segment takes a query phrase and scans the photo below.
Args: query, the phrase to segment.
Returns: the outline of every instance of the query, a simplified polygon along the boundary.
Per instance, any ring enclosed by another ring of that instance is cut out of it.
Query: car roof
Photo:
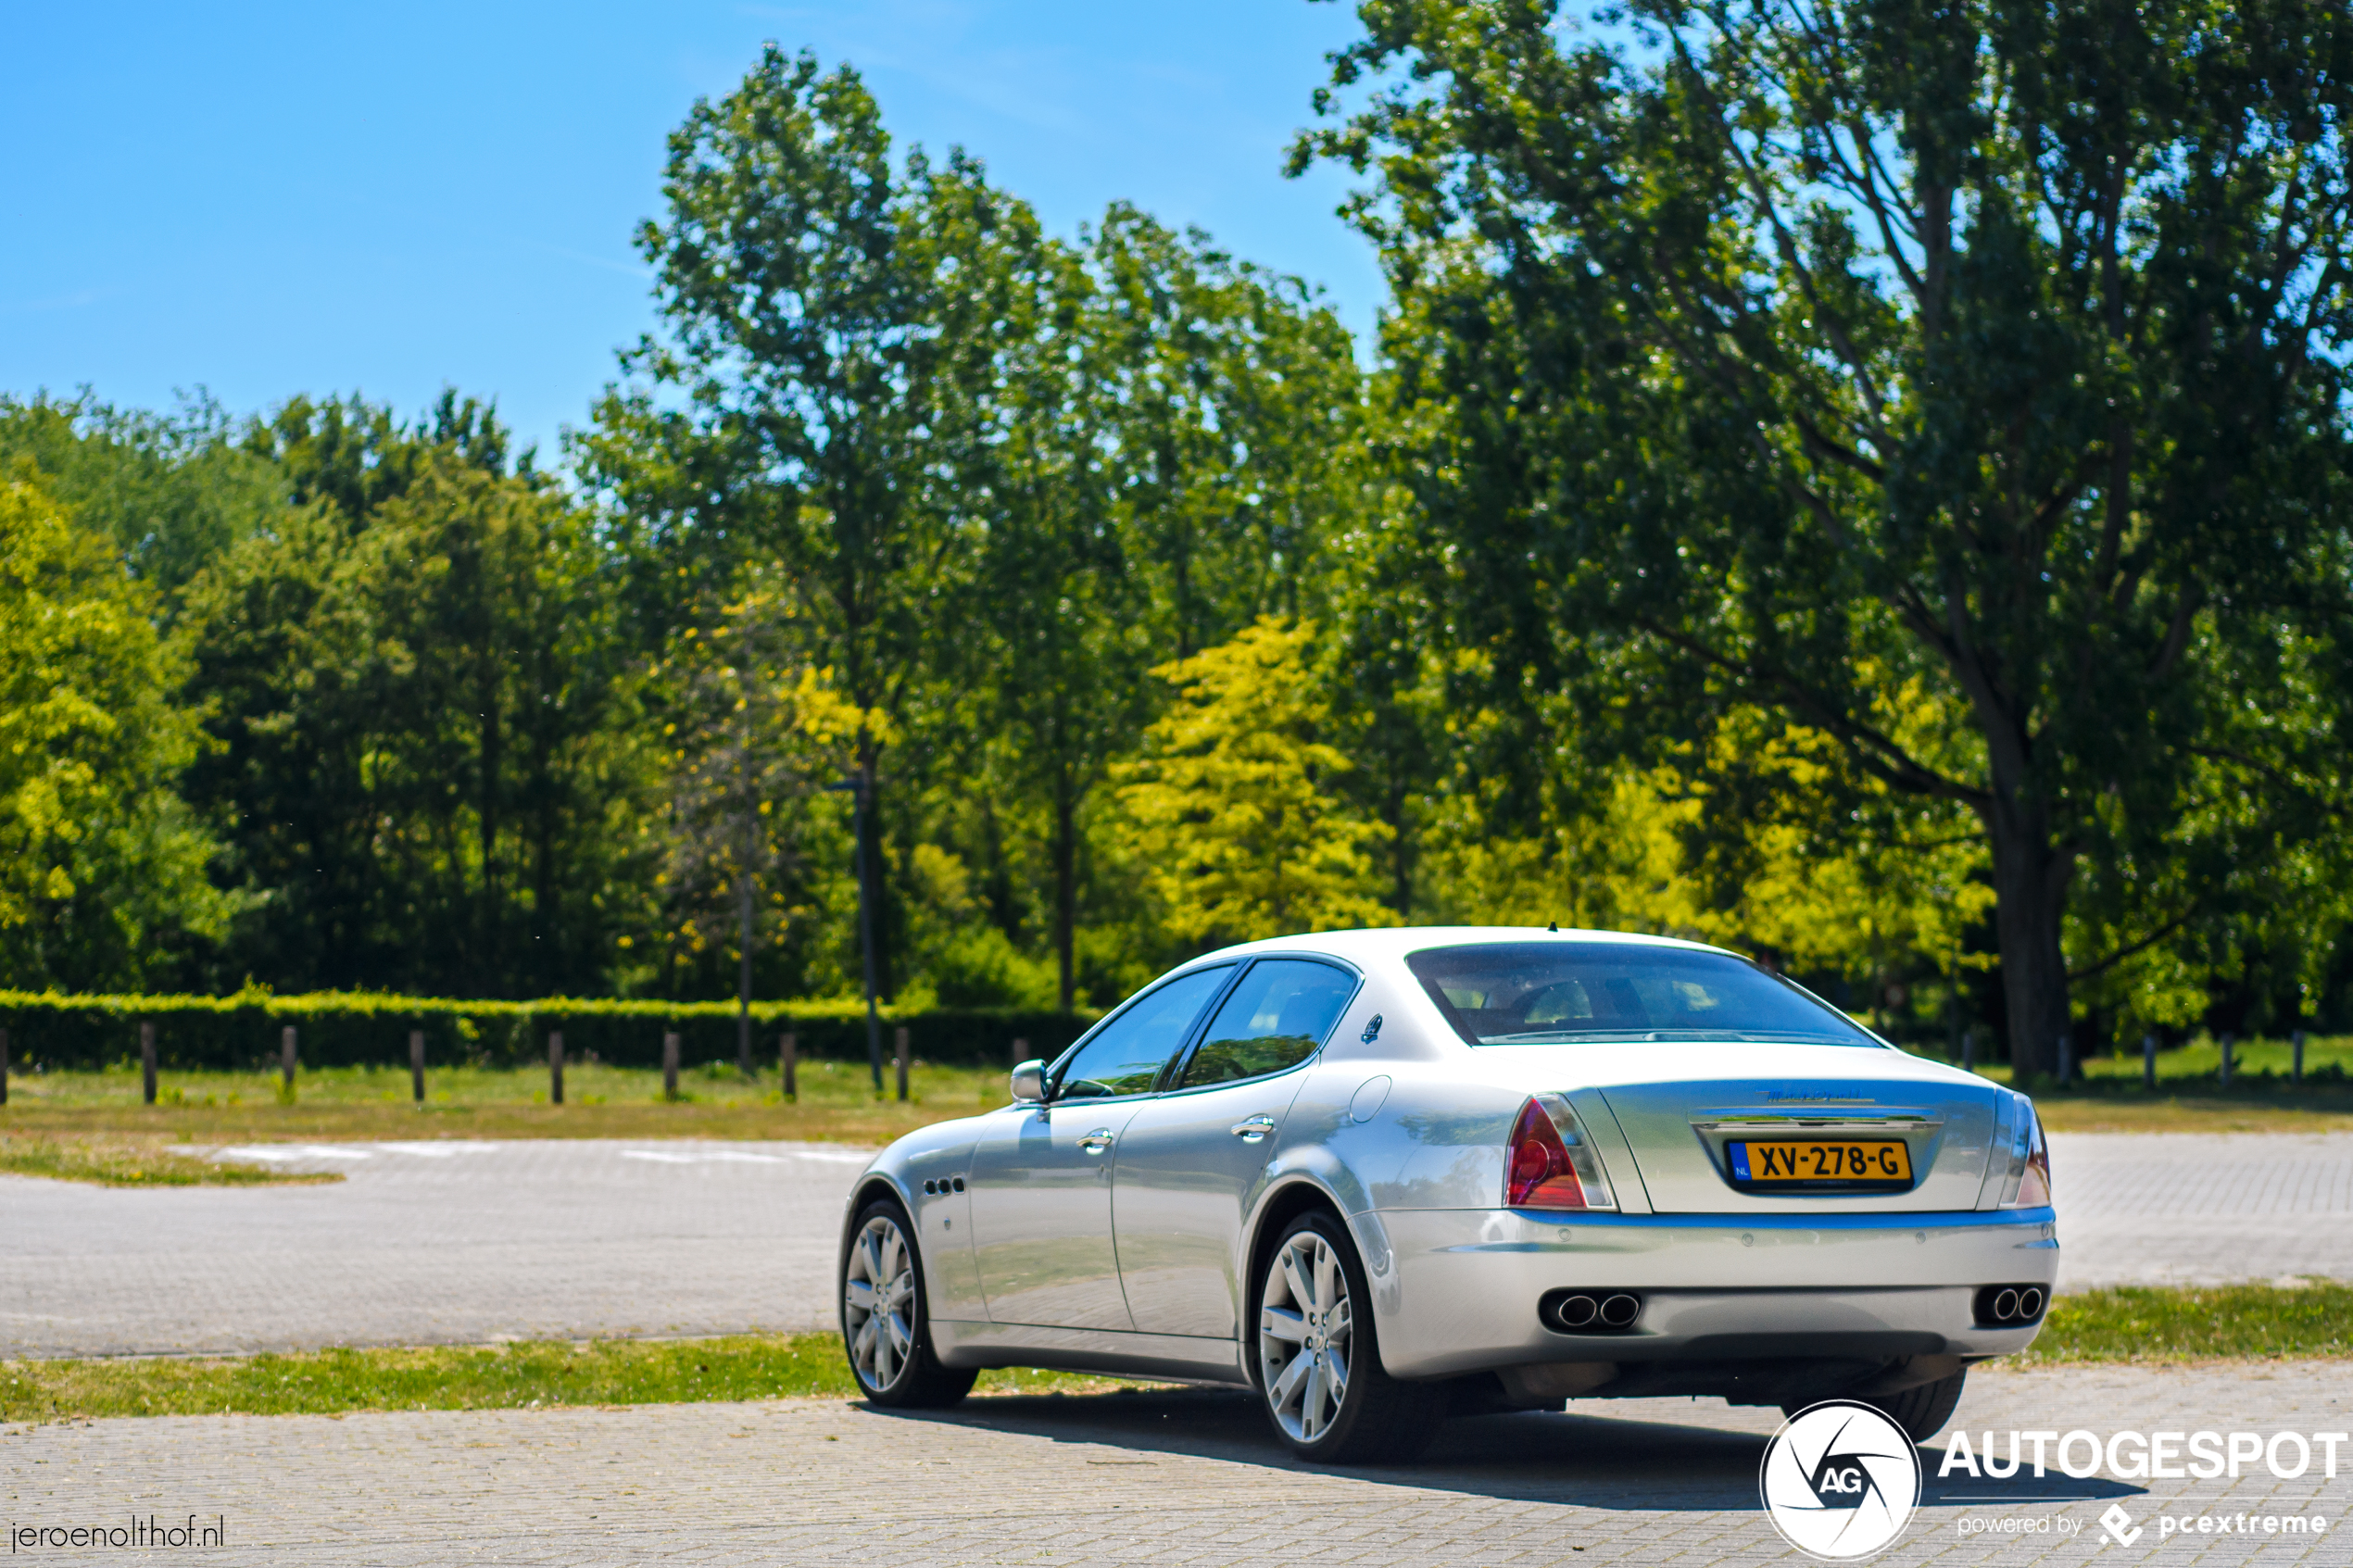
[[[1741,956],[1722,947],[1675,938],[1631,933],[1577,929],[1553,930],[1521,926],[1406,926],[1384,928],[1365,928],[1288,935],[1232,946],[1200,957],[1194,963],[1248,956],[1267,956],[1288,952],[1327,955],[1365,965],[1378,962],[1400,962],[1409,954],[1428,948],[1504,942],[1518,944],[1621,944]]]

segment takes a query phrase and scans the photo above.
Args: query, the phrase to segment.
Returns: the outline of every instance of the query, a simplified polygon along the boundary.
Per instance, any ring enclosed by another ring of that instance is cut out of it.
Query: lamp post
[[[882,1049],[876,1002],[876,960],[873,926],[872,858],[867,842],[867,821],[874,784],[869,771],[863,769],[838,783],[825,786],[828,791],[846,791],[852,795],[854,873],[859,894],[859,934],[862,958],[863,985],[872,1083],[878,1096],[883,1090]]]

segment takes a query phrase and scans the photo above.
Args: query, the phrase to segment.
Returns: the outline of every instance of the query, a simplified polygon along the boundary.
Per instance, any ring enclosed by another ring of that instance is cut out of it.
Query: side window
[[[1254,965],[1227,999],[1185,1069],[1181,1085],[1188,1087],[1250,1078],[1278,1072],[1302,1061],[1317,1050],[1357,986],[1356,977],[1331,965],[1307,960],[1269,959]]]
[[[1182,1045],[1193,1021],[1231,972],[1230,964],[1189,972],[1134,1001],[1085,1045],[1062,1072],[1055,1099],[1126,1095],[1150,1091],[1161,1071]]]

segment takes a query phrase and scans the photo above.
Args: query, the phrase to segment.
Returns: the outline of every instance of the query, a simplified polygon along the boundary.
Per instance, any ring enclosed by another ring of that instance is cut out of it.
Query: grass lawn
[[[2221,1359],[2342,1358],[2353,1354],[2353,1284],[2318,1281],[2294,1287],[2254,1285],[2204,1288],[2119,1287],[2060,1297],[2054,1303],[2042,1334],[2021,1364],[2070,1362],[2181,1362]]]
[[[0,1108],[0,1136],[130,1135],[203,1145],[284,1140],[687,1136],[806,1140],[879,1146],[919,1125],[1010,1102],[1005,1070],[925,1065],[912,1068],[909,1102],[900,1103],[887,1065],[885,1098],[877,1098],[864,1063],[813,1061],[799,1064],[797,1102],[786,1103],[774,1062],[753,1080],[715,1063],[681,1073],[679,1102],[663,1102],[660,1072],[578,1062],[566,1066],[566,1105],[548,1104],[547,1071],[450,1067],[429,1071],[425,1104],[414,1104],[407,1070],[380,1067],[303,1070],[288,1102],[274,1073],[163,1073],[155,1107],[141,1104],[141,1078],[135,1065],[97,1073],[59,1072],[10,1077],[8,1105]]]
[[[273,1073],[162,1073],[157,1106],[143,1106],[137,1068],[11,1075],[8,1104],[0,1108],[0,1171],[150,1184],[194,1180],[287,1180],[265,1173],[205,1177],[188,1161],[163,1154],[164,1146],[359,1139],[691,1136],[824,1141],[879,1147],[915,1126],[1009,1103],[1003,1070],[918,1064],[911,1073],[911,1100],[899,1103],[887,1068],[885,1096],[877,1098],[863,1062],[812,1061],[800,1064],[797,1102],[786,1103],[774,1063],[748,1081],[728,1065],[711,1063],[682,1073],[680,1101],[663,1102],[659,1072],[578,1062],[566,1068],[567,1105],[549,1105],[546,1070],[447,1067],[429,1071],[426,1103],[414,1105],[406,1069],[381,1067],[302,1070],[287,1100]],[[2220,1047],[2203,1041],[2160,1056],[2158,1090],[2141,1087],[2138,1059],[2102,1058],[2086,1064],[2084,1080],[2063,1090],[2045,1086],[2036,1095],[2046,1125],[2057,1131],[2353,1131],[2353,1083],[2322,1080],[2292,1089],[2284,1081],[2286,1043],[2257,1040],[2238,1048],[2239,1074],[2228,1091],[2213,1081]],[[2353,1062],[2353,1038],[2309,1042],[2308,1073]],[[1981,1070],[1992,1081],[2007,1082],[2007,1066]],[[76,1139],[93,1152],[70,1152]]]
[[[341,1173],[293,1173],[244,1164],[226,1164],[171,1150],[164,1137],[152,1135],[28,1135],[0,1130],[0,1173],[74,1180],[118,1186],[306,1185],[343,1180]]]
[[[507,1409],[857,1396],[838,1337],[828,1333],[667,1341],[537,1342],[491,1348],[351,1349],[229,1359],[145,1359],[0,1362],[0,1421],[40,1422],[83,1417],[215,1414],[333,1414],[358,1411]],[[978,1393],[1104,1392],[1145,1383],[1031,1370],[984,1372]]]
[[[2240,1042],[2233,1048],[2233,1080],[2227,1089],[2219,1084],[2220,1044],[2203,1036],[2157,1056],[2157,1088],[2144,1088],[2142,1060],[2136,1048],[2126,1055],[2098,1057],[2081,1064],[2081,1077],[2063,1089],[2044,1084],[2032,1091],[2046,1128],[2062,1132],[2315,1132],[2353,1130],[2353,1035],[2308,1039],[2305,1060],[2307,1081],[2299,1086],[2289,1084],[2292,1047],[2287,1040],[2257,1039]],[[2013,1080],[2007,1064],[1989,1064],[1976,1070],[1989,1080],[2008,1085]]]
[[[353,1349],[231,1359],[134,1359],[0,1362],[0,1421],[21,1422],[141,1415],[338,1413],[371,1410],[468,1410],[751,1399],[787,1397],[854,1398],[857,1394],[835,1335],[808,1334],[670,1341],[540,1342],[493,1348]],[[2332,1358],[2353,1355],[2353,1284],[2320,1283],[2298,1288],[2255,1286],[2204,1289],[2118,1288],[2060,1298],[2033,1349],[2017,1361],[2023,1365]],[[1105,1392],[1146,1383],[1039,1371],[1008,1370],[983,1374],[978,1393]]]

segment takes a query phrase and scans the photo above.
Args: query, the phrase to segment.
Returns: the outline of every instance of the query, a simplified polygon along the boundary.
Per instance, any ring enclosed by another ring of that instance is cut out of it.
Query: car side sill
[[[1246,1385],[1238,1341],[1217,1338],[935,1319],[930,1323],[937,1356],[947,1367],[980,1369],[1016,1366]]]

